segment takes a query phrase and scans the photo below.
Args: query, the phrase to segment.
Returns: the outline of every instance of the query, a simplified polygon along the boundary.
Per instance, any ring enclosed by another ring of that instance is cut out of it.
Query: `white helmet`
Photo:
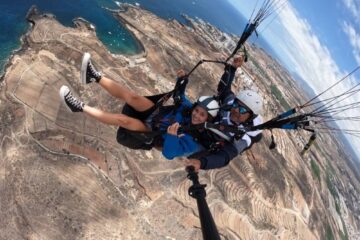
[[[246,105],[254,114],[258,114],[257,115],[262,113],[263,103],[262,97],[257,93],[253,91],[249,90],[242,90],[237,94],[236,98]]]
[[[200,96],[197,101],[196,104],[204,108],[212,117],[216,117],[216,116],[218,113],[220,107],[218,102],[214,97],[210,96]]]

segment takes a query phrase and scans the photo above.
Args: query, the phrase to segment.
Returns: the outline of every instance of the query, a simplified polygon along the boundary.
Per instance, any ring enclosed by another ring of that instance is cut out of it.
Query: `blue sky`
[[[286,65],[290,72],[295,72],[304,79],[315,92],[319,93],[346,75],[360,65],[360,0],[318,0],[314,1],[306,0],[292,0],[287,2],[285,6],[269,26],[263,32],[262,30],[267,24],[265,21],[259,28],[262,37],[265,38],[277,54]],[[360,71],[329,92],[323,99],[338,95],[353,86],[360,81]],[[249,17],[257,1],[239,0],[228,0],[240,12],[245,16]],[[349,122],[343,121],[340,127],[348,129],[360,129],[360,122]],[[353,143],[353,148],[360,157],[360,139],[348,135],[348,139]],[[342,105],[349,103],[360,102],[360,94],[356,94],[341,104]],[[342,116],[360,116],[359,108],[342,114]],[[264,1],[259,0],[259,5]],[[283,0],[273,0],[276,1],[285,1]]]
[[[358,0],[318,0],[314,1],[292,0],[287,2],[287,6],[279,13],[283,17],[277,16],[275,19],[263,33],[262,36],[268,40],[273,47],[281,46],[284,41],[275,41],[273,34],[281,35],[286,29],[284,25],[297,27],[295,20],[292,24],[287,21],[285,12],[294,14],[297,18],[298,22],[305,28],[309,28],[307,34],[304,38],[313,35],[317,38],[323,47],[327,48],[331,56],[336,62],[339,67],[343,70],[351,71],[356,65],[360,65],[360,1]],[[251,11],[254,9],[256,1],[238,0],[227,0],[231,3],[244,15],[247,17],[251,15]],[[267,25],[265,21],[260,27],[260,31]],[[258,6],[263,1],[259,0]]]

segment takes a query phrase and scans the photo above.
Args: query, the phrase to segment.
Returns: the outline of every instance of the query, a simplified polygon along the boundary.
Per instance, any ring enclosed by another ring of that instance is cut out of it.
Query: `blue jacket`
[[[168,134],[164,134],[164,143],[162,151],[162,153],[166,158],[170,160],[174,158],[174,157],[183,156],[188,156],[193,153],[196,152],[201,151],[202,147],[195,141],[194,141],[193,137],[187,134],[184,134],[184,135],[180,137]]]
[[[177,122],[182,126],[191,125],[191,114],[184,114],[184,112],[188,112],[192,109],[193,105],[185,96],[185,88],[187,83],[187,79],[183,79],[179,78],[181,79],[177,79],[177,91],[175,94],[175,98],[178,98],[179,102],[177,107],[173,108],[170,112],[168,112],[163,116],[157,116],[158,120],[158,129],[166,131],[169,126],[176,122]],[[164,140],[163,146],[162,153],[168,160],[181,156],[187,156],[202,149],[201,145],[195,141],[193,137],[187,133],[179,134],[181,136],[176,136],[166,133],[162,136]]]

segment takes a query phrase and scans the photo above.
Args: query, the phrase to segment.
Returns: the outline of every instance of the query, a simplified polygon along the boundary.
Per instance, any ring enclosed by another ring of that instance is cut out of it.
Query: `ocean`
[[[105,8],[118,9],[118,3],[126,2],[138,5],[148,10],[165,19],[176,19],[181,22],[185,23],[180,14],[185,14],[191,17],[198,17],[212,24],[225,32],[241,35],[247,20],[238,12],[225,0],[151,0],[123,1],[101,0],[30,0],[1,0],[0,7],[3,11],[0,15],[0,75],[2,74],[6,63],[12,52],[20,47],[20,37],[28,30],[29,26],[25,18],[27,12],[32,5],[36,5],[42,13],[47,12],[54,14],[59,21],[66,26],[73,27],[72,20],[77,17],[82,17],[94,24],[99,38],[107,47],[110,52],[117,54],[135,54],[139,52],[139,47],[127,30],[120,25],[118,20],[114,18],[111,12]]]

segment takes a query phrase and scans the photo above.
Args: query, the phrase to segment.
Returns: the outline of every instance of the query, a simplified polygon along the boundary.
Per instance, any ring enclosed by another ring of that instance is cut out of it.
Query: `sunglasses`
[[[243,106],[236,102],[234,102],[232,107],[235,108],[237,108],[238,109],[240,114],[244,114],[248,112],[249,112],[251,111],[247,108]]]

